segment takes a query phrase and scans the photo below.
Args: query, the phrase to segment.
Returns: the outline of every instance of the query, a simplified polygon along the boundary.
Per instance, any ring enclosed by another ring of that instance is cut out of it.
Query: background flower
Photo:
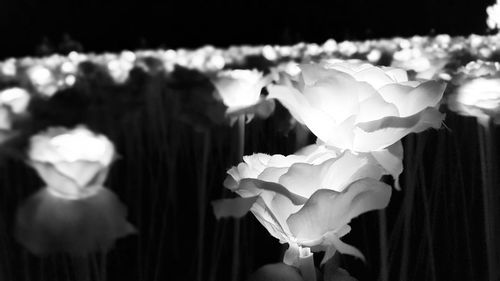
[[[25,113],[29,103],[30,99],[30,94],[25,90],[21,88],[15,87],[11,87],[13,88],[8,88],[0,92],[0,130],[10,130],[12,127],[12,121],[13,115],[21,115]]]
[[[261,97],[262,88],[271,82],[271,76],[265,76],[260,72],[256,70],[247,70],[237,69],[217,73],[216,77],[211,80],[217,90],[217,92],[225,105],[228,107],[226,113],[228,116],[237,116],[242,114],[246,114],[251,118],[256,114],[260,117],[266,118],[274,111],[274,103]]]
[[[447,97],[448,103],[447,103],[450,109],[462,115],[479,117],[480,121],[485,121],[492,117],[495,123],[500,123],[500,78],[489,78],[481,77],[475,79],[469,80],[457,89],[456,93],[452,94]]]
[[[41,177],[46,183],[48,189],[56,195],[70,199],[78,199],[94,195],[102,186],[115,153],[113,144],[103,135],[96,135],[84,127],[78,127],[72,130],[61,128],[52,128],[41,134],[33,136],[30,141],[31,145],[28,154],[29,162],[36,170]]]
[[[115,239],[133,233],[134,229],[126,220],[126,209],[114,194],[103,186],[110,165],[114,157],[114,146],[105,136],[96,134],[81,126],[71,130],[63,128],[52,128],[31,138],[28,155],[30,163],[45,182],[48,185],[26,200],[18,209],[16,217],[16,239],[33,253],[38,254],[44,254],[54,252],[66,252],[78,255],[83,255],[96,250],[105,251],[112,245]]]

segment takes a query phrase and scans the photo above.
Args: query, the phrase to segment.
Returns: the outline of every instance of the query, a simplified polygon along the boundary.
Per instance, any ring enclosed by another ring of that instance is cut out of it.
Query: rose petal
[[[101,188],[98,193],[90,197],[78,200],[66,200],[59,197],[55,197],[45,188],[30,197],[17,211],[15,236],[17,240],[35,254],[44,254],[58,252],[64,252],[76,255],[85,255],[91,252],[107,250],[113,245],[116,239],[133,233],[136,229],[126,221],[126,208],[112,192],[105,188]]]
[[[378,89],[386,85],[394,82],[383,70],[377,67],[372,67],[365,69],[358,72],[353,75],[356,80],[359,81],[367,82],[368,83],[376,89]]]
[[[393,144],[407,135],[411,133],[418,133],[427,129],[432,128],[439,129],[445,116],[435,108],[428,108],[416,114],[405,118],[391,117],[387,117],[379,120],[357,124],[358,128],[354,130],[355,136],[352,150],[360,152],[367,152],[381,150]]]
[[[382,68],[386,75],[388,75],[393,81],[397,83],[406,82],[408,81],[408,77],[407,72],[403,69],[391,67],[384,67]]]
[[[360,258],[364,263],[366,260],[363,254],[356,248],[343,242],[339,238],[335,236],[336,237],[332,237],[332,241],[333,245],[340,253],[345,254],[351,255]]]
[[[314,85],[318,81],[327,78],[331,77],[333,75],[342,76],[345,78],[350,78],[350,75],[334,69],[329,69],[317,64],[302,64],[298,66],[301,70],[301,76],[306,86]]]
[[[215,217],[218,219],[225,217],[229,217],[240,218],[244,216],[250,209],[260,196],[249,197],[245,198],[239,197],[232,199],[224,199],[213,201],[211,203],[214,211]]]
[[[257,219],[266,229],[271,235],[277,239],[279,239],[281,243],[285,243],[288,241],[288,237],[290,237],[290,233],[285,231],[279,221],[265,203],[261,200],[257,200],[257,202],[252,206],[251,210],[254,215]]]
[[[360,103],[359,113],[357,116],[356,123],[367,122],[369,121],[381,119],[388,116],[400,116],[398,109],[394,104],[386,102],[380,95],[375,95],[367,99]]]
[[[352,77],[345,77],[342,75],[334,75],[336,76],[331,76],[326,79],[320,80],[313,85],[304,88],[303,94],[307,99],[312,107],[319,109],[334,119],[337,124],[342,122],[349,117],[358,113],[359,109],[358,96],[358,89],[357,84]]]
[[[268,98],[274,98],[280,101],[289,111],[292,116],[299,122],[304,124],[318,137],[325,140],[328,140],[335,128],[335,120],[325,113],[312,107],[311,106],[306,98],[296,89],[283,86],[272,85],[268,86],[269,93]]]
[[[403,170],[403,154],[404,156],[402,142],[398,141],[384,150],[376,151],[371,152],[372,155],[376,160],[385,170],[391,174],[395,181],[395,188],[400,191],[399,177]]]
[[[369,164],[367,158],[354,155],[348,151],[341,156],[337,158],[330,159],[318,165],[314,165],[306,163],[298,163],[293,165],[289,168],[287,173],[280,177],[279,183],[286,187],[292,193],[308,198],[315,192],[320,189],[328,189],[340,192],[350,183],[353,181],[353,175],[358,179],[368,176],[370,171],[376,170],[378,174],[379,169],[373,165],[369,165],[371,169],[363,170],[365,173],[358,173],[361,168]],[[380,178],[382,174],[380,173],[376,178]]]
[[[90,181],[104,168],[101,164],[97,162],[83,161],[77,161],[75,162],[59,162],[53,163],[54,167],[62,174],[70,178],[76,182],[79,186],[83,187],[87,186]]]
[[[389,202],[391,194],[391,187],[375,179],[362,179],[353,183],[341,193],[330,190],[326,190],[322,189],[315,192],[298,212],[290,216],[287,220],[288,226],[297,239],[307,241],[320,239],[326,233],[339,229],[350,222],[351,219],[363,213],[373,210],[385,208]]]
[[[288,167],[284,168],[280,168],[270,167],[266,169],[258,176],[259,181],[260,180],[261,180],[269,182],[278,182],[281,176],[287,172],[289,168]]]
[[[301,205],[305,203],[307,199],[299,195],[295,194],[291,192],[286,188],[280,184],[272,182],[268,182],[256,179],[245,178],[240,181],[238,187],[237,191],[244,190],[249,190],[257,193],[261,190],[270,191],[275,192],[284,196],[288,198],[293,204],[297,205]]]
[[[385,100],[396,105],[399,109],[400,117],[406,117],[417,113],[428,107],[436,106],[441,99],[442,99],[446,84],[435,81],[427,81],[414,88],[397,84],[390,84],[378,90]]]
[[[51,189],[55,190],[63,196],[76,199],[82,196],[82,188],[77,182],[61,173],[51,164],[42,162],[35,161],[31,161],[31,165],[36,170],[38,174],[42,179]]]

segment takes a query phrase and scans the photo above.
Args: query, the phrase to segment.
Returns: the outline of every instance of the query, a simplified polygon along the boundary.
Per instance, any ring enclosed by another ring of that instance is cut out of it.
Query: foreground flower
[[[32,252],[38,254],[61,251],[76,254],[83,254],[93,251],[107,249],[113,244],[114,240],[133,232],[133,228],[126,220],[126,209],[112,192],[103,187],[110,165],[115,156],[114,146],[105,136],[92,133],[84,127],[78,127],[72,131],[62,128],[52,128],[41,134],[33,136],[30,141],[30,148],[28,154],[30,163],[47,185],[41,190],[27,200],[18,210],[16,232],[17,239]]]
[[[409,81],[406,72],[400,69],[375,67],[369,64],[350,62],[335,62],[331,63],[300,65],[301,71],[299,75],[277,85],[268,85],[269,98],[279,100],[299,122],[304,124],[322,141],[328,145],[343,149],[361,152],[377,151],[386,148],[395,143],[408,134],[421,132],[429,128],[439,128],[445,115],[440,113],[437,108],[445,88],[444,84],[434,81],[421,82],[417,81]]]
[[[215,214],[218,218],[227,216],[240,217],[250,210],[272,236],[289,245],[283,261],[287,264],[299,267],[301,259],[309,257],[311,251],[326,251],[324,263],[337,251],[363,258],[362,254],[355,248],[342,242],[340,238],[350,232],[349,222],[362,213],[387,207],[391,194],[391,187],[379,181],[385,170],[367,155],[356,155],[348,151],[341,153],[326,149],[322,146],[312,145],[290,156],[258,154],[243,157],[245,162],[227,171],[229,175],[224,183],[227,188],[238,194],[241,198],[219,200],[213,203]]]
[[[243,114],[247,115],[251,119],[255,115],[264,118],[268,117],[274,111],[274,102],[266,99],[261,96],[262,88],[269,84],[271,80],[270,76],[263,76],[263,74],[255,70],[230,70],[228,71],[219,72],[212,82],[224,104],[228,107],[226,113],[229,117],[236,117]]]

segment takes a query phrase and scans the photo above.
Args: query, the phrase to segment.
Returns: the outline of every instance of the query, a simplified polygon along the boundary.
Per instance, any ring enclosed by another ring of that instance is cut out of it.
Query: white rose
[[[261,96],[261,89],[271,82],[271,76],[264,76],[261,72],[254,70],[238,70],[221,71],[211,80],[224,104],[228,107],[226,113],[228,115],[233,117],[242,114],[246,114],[252,117],[256,114],[259,116],[264,118],[269,116],[274,111],[274,103]]]
[[[26,90],[17,87],[13,87],[4,90],[0,92],[0,129],[5,130],[10,130],[12,126],[12,113],[17,115],[25,113],[25,112],[30,100],[30,94]]]
[[[79,199],[94,195],[101,188],[115,154],[114,145],[103,135],[99,135],[95,134],[84,127],[80,126],[72,130],[61,128],[52,128],[40,134],[33,136],[30,141],[30,146],[28,154],[30,164],[34,167],[40,176],[45,182],[48,188],[54,195],[69,199]]]
[[[290,112],[295,119],[306,126],[323,142],[330,146],[361,152],[377,151],[388,147],[396,143],[407,134],[420,132],[429,128],[439,128],[445,116],[436,109],[441,99],[445,88],[444,84],[434,81],[409,81],[405,71],[397,68],[380,68],[366,63],[344,62],[335,62],[326,64],[306,64],[300,66],[301,72],[297,77],[293,77],[287,82],[268,86],[269,98],[279,100]]]
[[[457,91],[457,92],[447,97],[447,103],[450,109],[462,115],[469,116],[475,116],[482,122],[487,122],[491,117],[496,123],[500,123],[500,78],[487,78],[482,77],[474,79],[465,82]]]
[[[385,172],[369,154],[357,155],[349,151],[341,153],[327,149],[323,146],[311,145],[290,156],[258,154],[244,157],[244,162],[230,169],[224,185],[242,198],[220,200],[213,203],[216,216],[221,217],[229,216],[242,217],[249,209],[273,237],[290,245],[283,261],[290,265],[297,265],[299,259],[308,253],[310,247],[316,251],[326,251],[324,261],[328,260],[337,251],[363,258],[362,254],[355,248],[342,242],[340,238],[350,231],[348,224],[351,219],[367,211],[384,208],[388,204],[392,188],[378,180]]]

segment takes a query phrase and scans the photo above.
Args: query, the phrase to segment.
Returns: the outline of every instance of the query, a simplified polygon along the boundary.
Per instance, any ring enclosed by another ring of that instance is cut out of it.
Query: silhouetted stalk
[[[236,219],[234,220],[233,243],[233,256],[231,278],[232,281],[238,281],[239,266],[239,262],[240,254],[239,256],[240,248],[240,220]],[[241,161],[242,157],[244,156],[245,136],[245,115],[238,116],[238,148],[237,152],[238,160],[237,162]]]
[[[387,242],[387,229],[386,214],[385,210],[379,210],[378,213],[379,231],[380,261],[380,269],[379,280],[384,281],[388,281],[388,274],[387,253],[388,249]]]
[[[407,275],[409,260],[409,252],[411,232],[411,221],[415,194],[416,184],[415,179],[417,175],[417,164],[422,156],[426,141],[425,136],[410,135],[406,138],[405,155],[406,158],[404,162],[406,171],[405,174],[405,184],[402,191],[406,193],[403,202],[403,234],[401,260],[400,275],[398,280],[407,280]]]
[[[205,225],[205,219],[207,196],[207,171],[208,161],[210,153],[210,131],[203,132],[202,140],[203,139],[202,157],[201,160],[200,173],[198,176],[198,202],[199,210],[198,233],[198,252],[197,275],[197,280],[202,281],[204,276],[203,272],[204,258],[204,247]]]
[[[419,183],[420,181],[420,188],[419,188],[422,193],[422,198],[424,213],[424,219],[425,231],[427,238],[427,242],[429,254],[429,262],[432,276],[432,280],[436,280],[435,260],[433,251],[434,247],[430,218],[429,212],[430,213],[426,188],[424,165],[420,161],[418,169],[420,178]]]
[[[477,127],[478,131],[479,145],[481,168],[482,193],[483,197],[484,225],[488,272],[488,280],[497,280],[495,271],[498,265],[495,262],[495,246],[493,234],[494,214],[490,200],[492,195],[492,188],[496,188],[492,184],[492,174],[490,168],[491,168],[493,152],[489,124],[489,120],[485,121],[480,121]]]

